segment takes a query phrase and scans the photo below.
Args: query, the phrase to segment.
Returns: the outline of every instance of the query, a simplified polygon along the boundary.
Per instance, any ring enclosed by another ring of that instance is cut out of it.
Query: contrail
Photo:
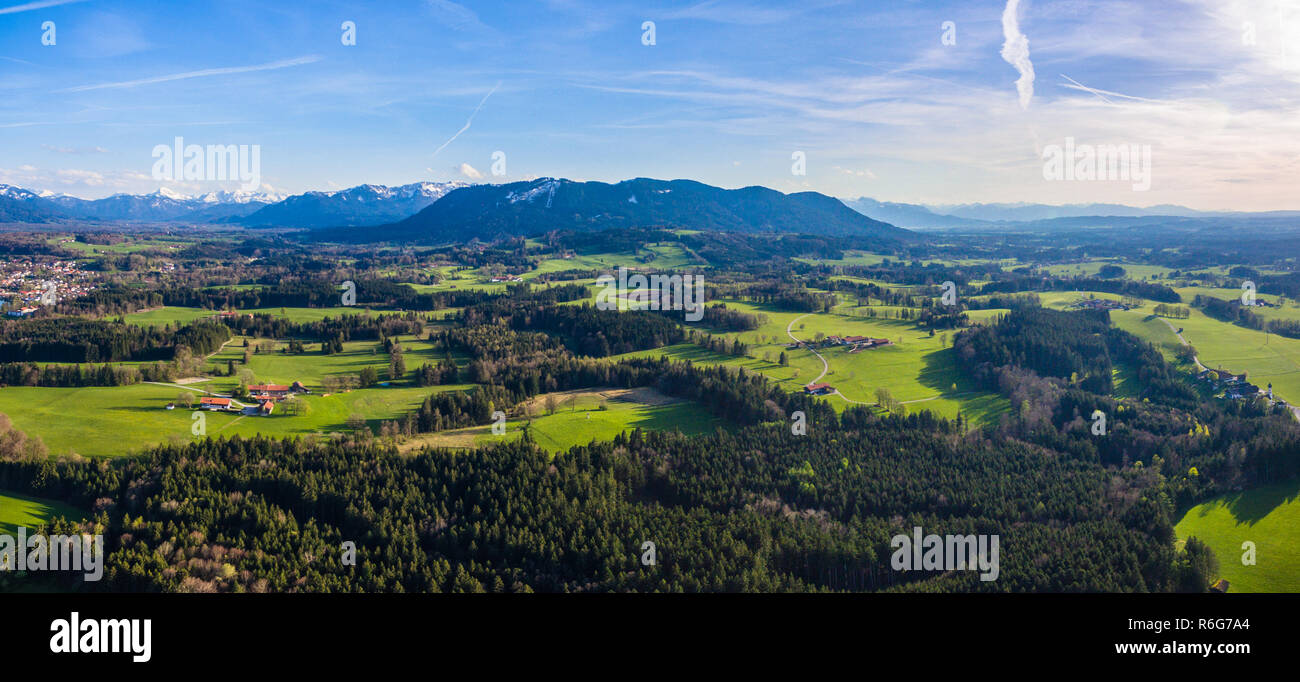
[[[85,0],[39,0],[37,1],[8,7],[0,8],[0,15],[10,14],[15,13],[51,7],[77,2],[81,2]]]
[[[462,134],[469,129],[474,118],[484,105],[488,99],[499,87],[501,83],[499,81],[484,97],[470,115],[463,127],[459,130],[450,138],[435,150],[432,157],[435,157],[444,149],[458,138]]]
[[[1093,94],[1108,104],[1115,104],[1108,99],[1098,90],[1085,86],[1064,74],[1060,74],[1062,78],[1064,78],[1074,85],[1072,86],[1067,85],[1067,87],[1073,87]]]
[[[1080,90],[1091,93],[1109,104],[1116,104],[1106,97],[1108,96],[1143,102],[1160,103],[1165,103],[1159,100],[1128,95],[1121,93],[1094,88],[1084,85],[1064,74],[1059,74],[1071,84],[1067,84],[1063,87]]]
[[[124,88],[193,78],[279,69],[312,63],[320,60],[321,56],[310,55],[259,65],[236,67],[225,67],[173,74],[137,80],[80,86],[63,90],[62,92],[77,92],[103,89]]]
[[[1008,0],[1002,16],[1002,25],[1005,40],[1000,53],[1001,57],[1008,63],[1015,67],[1020,74],[1020,78],[1016,82],[1021,107],[1026,110],[1033,95],[1033,85],[1035,77],[1033,66],[1029,58],[1028,38],[1019,30],[1017,15],[1019,0]]]

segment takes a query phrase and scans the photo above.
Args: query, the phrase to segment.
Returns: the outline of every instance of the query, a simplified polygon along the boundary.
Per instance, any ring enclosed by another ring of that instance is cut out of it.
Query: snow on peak
[[[547,198],[546,203],[546,208],[550,208],[556,190],[559,186],[559,181],[547,178],[541,181],[536,185],[522,192],[512,192],[508,193],[506,198],[513,204],[521,201],[532,202],[541,195],[545,194]]]

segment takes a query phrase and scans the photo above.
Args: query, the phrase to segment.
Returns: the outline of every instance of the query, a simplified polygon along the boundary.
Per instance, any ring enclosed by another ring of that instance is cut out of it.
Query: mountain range
[[[368,184],[333,192],[312,192],[291,196],[280,194],[244,192],[213,192],[197,196],[183,195],[164,188],[145,195],[116,194],[102,199],[88,200],[63,194],[41,193],[7,185],[0,185],[0,223],[53,223],[73,221],[104,223],[118,222],[199,224],[220,223],[259,226],[305,227],[372,226],[393,222],[413,215],[451,190],[467,186],[460,182],[439,183],[421,182],[395,187]]]
[[[1095,218],[1187,218],[1202,219],[1235,218],[1251,219],[1300,217],[1300,211],[1279,211],[1258,213],[1223,211],[1201,211],[1171,204],[1142,207],[1102,203],[1055,205],[1028,203],[916,204],[882,202],[866,197],[844,200],[845,204],[866,215],[909,229],[946,229],[1035,226],[1039,228],[1074,225],[1082,219],[1082,223],[1096,223]]]
[[[750,233],[802,233],[835,236],[869,236],[881,241],[903,241],[911,238],[910,232],[855,212],[837,199],[814,192],[784,193],[758,186],[729,190],[689,180],[668,181],[640,178],[612,184],[545,178],[499,185],[475,185],[457,189],[411,217],[362,233],[344,230],[327,230],[313,237],[342,241],[408,241],[428,243],[538,235],[554,230],[592,231],[621,227],[655,227]]]
[[[173,223],[179,226],[213,224],[307,229],[322,232],[314,237],[346,241],[403,240],[438,242],[538,234],[553,230],[594,230],[623,226],[653,226],[755,233],[784,232],[905,238],[909,229],[1050,230],[1119,226],[1129,221],[1160,218],[1218,223],[1223,220],[1265,221],[1271,227],[1294,224],[1300,211],[1279,211],[1260,213],[1199,211],[1176,205],[1141,207],[1099,203],[1056,206],[1030,203],[915,204],[880,201],[866,197],[840,200],[814,192],[786,194],[758,186],[729,190],[687,180],[664,181],[640,178],[611,184],[546,178],[500,185],[473,185],[462,182],[420,182],[393,187],[369,184],[331,192],[313,191],[291,196],[245,192],[213,192],[193,197],[164,189],[145,195],[118,194],[95,201],[0,184],[0,223],[44,224],[87,223]]]
[[[290,197],[229,221],[251,226],[279,226],[311,228],[349,226],[371,226],[399,221],[421,211],[451,191],[470,186],[463,182],[421,182],[395,187],[367,184],[335,192],[310,192]]]

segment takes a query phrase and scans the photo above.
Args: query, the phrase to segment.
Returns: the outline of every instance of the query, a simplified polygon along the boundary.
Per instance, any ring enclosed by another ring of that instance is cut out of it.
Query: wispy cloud
[[[226,67],[193,71],[135,80],[80,86],[66,89],[62,92],[78,92],[96,90],[126,88],[159,83],[214,76],[273,70],[303,65],[321,61],[321,57],[317,55],[308,55],[301,57],[258,65],[235,67]]]
[[[40,9],[79,2],[83,2],[86,0],[37,0],[37,1],[8,7],[0,8],[0,15],[10,14]]]
[[[87,154],[108,153],[107,149],[98,146],[92,147],[77,148],[69,147],[61,147],[45,144],[41,147],[49,151],[66,154],[73,154],[82,155]]]
[[[435,157],[461,135],[469,129],[473,120],[482,108],[490,96],[497,91],[501,84],[498,82],[483,98],[470,115],[462,128],[436,149],[433,155]]]
[[[1008,0],[1001,17],[1004,38],[1004,42],[1000,52],[1002,59],[1016,68],[1020,75],[1016,83],[1021,108],[1026,110],[1033,96],[1033,86],[1035,78],[1034,70],[1029,55],[1028,39],[1020,30],[1017,17],[1019,0]]]
[[[461,163],[457,171],[464,176],[473,179],[479,179],[483,178],[483,174],[468,163]]]
[[[754,25],[775,24],[787,21],[799,12],[789,9],[745,5],[733,2],[721,2],[717,0],[707,0],[695,5],[669,12],[663,15],[665,19],[690,19],[740,25]]]
[[[448,0],[424,0],[433,11],[438,20],[455,30],[463,30],[472,29],[481,30],[489,28],[479,19],[476,13],[464,6]]]

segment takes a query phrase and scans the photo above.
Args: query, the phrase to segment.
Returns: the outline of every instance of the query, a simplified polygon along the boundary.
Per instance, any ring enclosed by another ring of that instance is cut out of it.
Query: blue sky
[[[727,187],[759,184],[783,191],[815,190],[836,196],[930,203],[985,201],[1175,203],[1206,209],[1300,209],[1293,189],[1300,174],[1300,2],[1271,0],[1053,1],[1008,1],[876,2],[711,0],[682,2],[389,0],[382,2],[173,2],[0,0],[0,182],[87,197],[169,188],[191,194],[234,185],[161,183],[151,177],[153,147],[182,136],[188,144],[259,144],[264,185],[280,193],[430,180],[510,181],[545,176],[611,181],[633,177],[690,178]],[[1136,193],[1128,182],[1054,182],[1043,179],[1042,150],[1069,137],[1081,144],[1150,145],[1152,188]],[[506,152],[506,176],[490,176],[493,151]],[[344,21],[356,23],[356,46],[341,44]],[[807,156],[806,176],[790,172],[796,150]],[[642,44],[645,21],[655,24],[655,45]],[[55,25],[55,45],[41,45],[47,20]],[[955,26],[955,44],[943,45],[944,21]]]

